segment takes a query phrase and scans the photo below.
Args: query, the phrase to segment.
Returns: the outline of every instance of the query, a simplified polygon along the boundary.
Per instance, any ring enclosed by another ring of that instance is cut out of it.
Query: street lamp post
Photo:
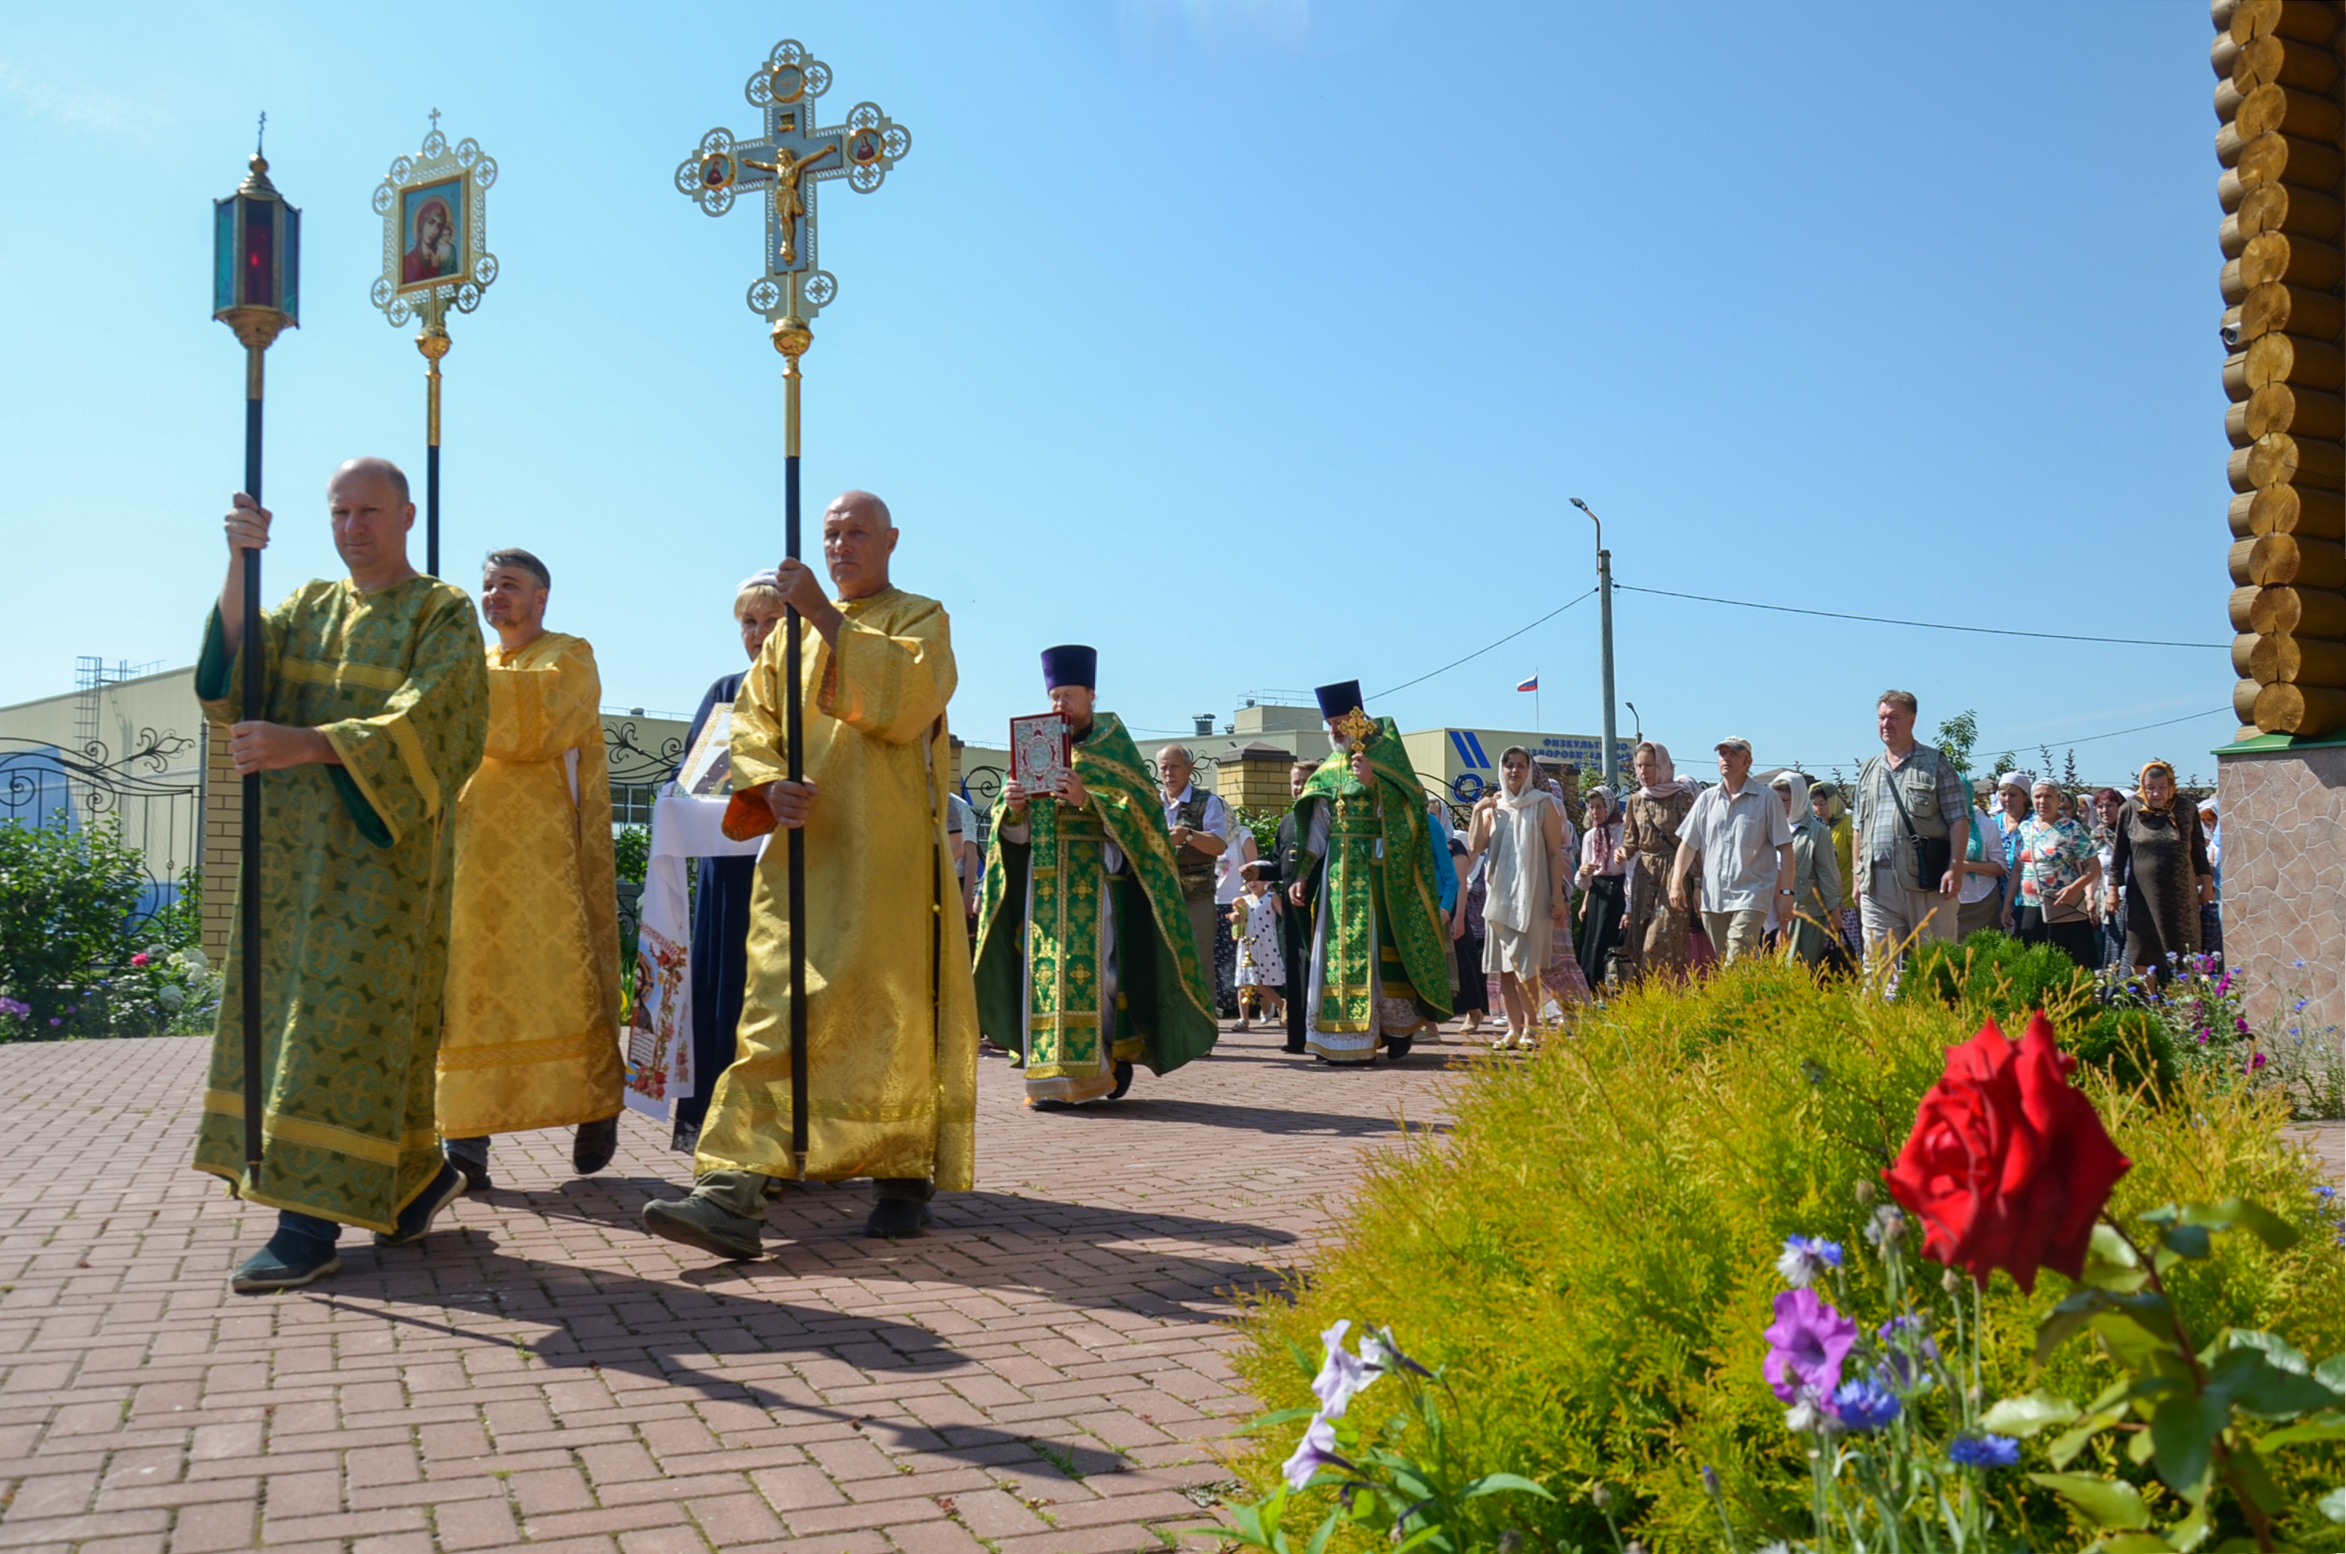
[[[1603,545],[1601,520],[1582,499],[1573,496],[1569,501],[1596,523],[1597,562],[1600,596],[1601,635],[1601,667],[1603,710],[1603,768],[1605,785],[1610,789],[1618,787],[1618,759],[1616,745],[1615,683],[1612,614],[1612,586],[1609,551]]]

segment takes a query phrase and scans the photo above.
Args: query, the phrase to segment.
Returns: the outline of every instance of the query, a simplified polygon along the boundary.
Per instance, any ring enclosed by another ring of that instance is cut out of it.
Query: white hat
[[[2218,797],[2212,794],[2200,801],[2197,807],[2202,814],[2220,814]]]
[[[2000,790],[2007,787],[2013,788],[2025,794],[2030,793],[2030,784],[2025,775],[2017,771],[2007,771],[1998,777],[1996,787]]]
[[[752,574],[741,581],[737,586],[737,596],[754,588],[764,587],[779,591],[780,585],[778,569],[770,568]]]

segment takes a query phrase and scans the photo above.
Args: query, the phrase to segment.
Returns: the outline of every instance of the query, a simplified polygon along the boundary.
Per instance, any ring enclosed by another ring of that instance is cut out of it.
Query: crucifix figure
[[[774,148],[774,162],[761,162],[746,155],[741,158],[743,165],[775,174],[773,193],[773,216],[780,233],[779,258],[784,267],[796,264],[795,230],[798,220],[805,214],[806,205],[799,191],[800,174],[810,165],[838,148],[834,142],[808,154],[794,156],[788,148],[777,144]]]

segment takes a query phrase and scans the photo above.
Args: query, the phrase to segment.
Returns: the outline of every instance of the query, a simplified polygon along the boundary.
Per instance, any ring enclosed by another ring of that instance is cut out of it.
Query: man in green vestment
[[[1115,713],[1095,712],[1096,650],[1064,644],[1041,655],[1049,698],[1070,727],[1070,771],[1055,794],[1030,794],[1014,781],[1005,785],[992,837],[979,919],[978,1006],[982,1033],[1021,1056],[1029,1105],[1050,1106],[1123,1096],[1138,1060],[1161,1076],[1210,1050],[1218,1035],[1202,950],[1194,941],[1168,827],[1149,770]]]
[[[1406,1054],[1418,1032],[1433,1029],[1452,1009],[1446,962],[1451,945],[1439,903],[1425,798],[1392,719],[1367,717],[1357,680],[1319,687],[1316,696],[1336,747],[1315,770],[1295,803],[1298,862],[1289,888],[1291,905],[1312,908],[1306,988],[1305,1050],[1330,1063],[1371,1063],[1380,1044],[1396,1059]]]
[[[242,610],[240,550],[266,547],[271,516],[241,492],[225,522],[231,559],[226,583],[206,629],[195,682],[209,720],[229,725],[237,772],[263,774],[260,879],[262,901],[263,1162],[247,1176],[243,1118],[253,1093],[243,1069],[242,924],[230,950],[194,1165],[228,1179],[238,1196],[279,1209],[278,1231],[231,1279],[240,1293],[299,1286],[340,1268],[334,1245],[343,1224],[373,1229],[379,1247],[419,1241],[465,1180],[440,1154],[433,1098],[449,923],[453,800],[482,757],[487,718],[486,656],[467,594],[410,567],[405,546],[415,513],[404,474],[384,459],[354,459],[335,472],[327,491],[333,540],[350,576],[304,584],[262,620],[264,706],[242,705],[242,653],[251,647]]]

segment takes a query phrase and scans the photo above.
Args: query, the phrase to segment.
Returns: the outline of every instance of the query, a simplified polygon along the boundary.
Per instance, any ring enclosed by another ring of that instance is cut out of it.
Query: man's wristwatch
[[[1781,888],[1776,892],[1780,896],[1790,897],[1795,894],[1794,890]]]

